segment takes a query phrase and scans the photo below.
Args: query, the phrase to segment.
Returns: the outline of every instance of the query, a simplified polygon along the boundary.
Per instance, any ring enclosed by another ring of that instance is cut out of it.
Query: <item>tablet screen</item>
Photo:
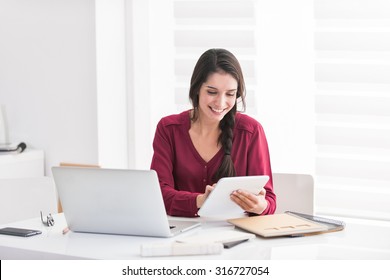
[[[198,212],[199,216],[203,217],[207,217],[230,218],[243,216],[244,212],[239,206],[230,199],[230,195],[234,190],[241,189],[256,194],[258,194],[260,191],[269,180],[269,176],[265,175],[259,176],[248,176],[228,177],[220,179],[216,185],[214,189],[210,194]]]

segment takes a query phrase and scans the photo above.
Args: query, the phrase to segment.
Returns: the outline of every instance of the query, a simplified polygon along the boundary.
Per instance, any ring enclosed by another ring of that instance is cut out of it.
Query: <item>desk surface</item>
[[[157,259],[264,259],[295,259],[299,260],[320,259],[345,259],[349,260],[364,259],[381,259],[390,260],[390,223],[376,224],[367,224],[356,222],[347,222],[346,229],[342,231],[311,236],[293,238],[287,237],[267,239],[259,237],[229,249],[224,249],[221,255],[208,255],[165,257],[158,257]],[[107,260],[112,259],[122,260],[129,259],[154,259],[152,258],[141,258],[140,253],[140,245],[155,242],[172,242],[178,237],[168,238],[158,238],[81,233],[69,232],[64,235],[62,231],[66,224],[63,214],[54,215],[56,223],[54,227],[47,227],[42,224],[39,217],[28,220],[0,226],[1,227],[9,226],[36,229],[43,231],[41,235],[25,238],[12,236],[0,235],[0,259],[103,259]],[[225,222],[209,221],[196,218],[201,220],[202,226],[180,235],[190,235],[225,230],[235,230],[233,226]]]

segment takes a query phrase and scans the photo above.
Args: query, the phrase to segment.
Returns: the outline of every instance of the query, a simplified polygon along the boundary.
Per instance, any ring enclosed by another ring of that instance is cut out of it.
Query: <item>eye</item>
[[[212,95],[216,95],[218,93],[215,91],[208,91],[207,90],[208,94]]]
[[[234,91],[232,92],[228,92],[225,94],[229,97],[235,97],[236,96],[236,92]]]

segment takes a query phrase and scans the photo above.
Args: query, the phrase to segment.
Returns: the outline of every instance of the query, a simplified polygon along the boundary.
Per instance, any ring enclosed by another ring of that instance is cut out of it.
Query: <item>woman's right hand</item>
[[[201,208],[201,207],[204,203],[207,198],[214,188],[216,184],[211,185],[213,186],[207,185],[204,194],[201,194],[197,196],[196,200],[197,208]]]

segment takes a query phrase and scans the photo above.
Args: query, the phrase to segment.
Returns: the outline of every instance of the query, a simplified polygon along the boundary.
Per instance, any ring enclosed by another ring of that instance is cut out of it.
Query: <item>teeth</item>
[[[211,108],[212,110],[218,113],[221,113],[225,110],[223,109],[219,109]]]

